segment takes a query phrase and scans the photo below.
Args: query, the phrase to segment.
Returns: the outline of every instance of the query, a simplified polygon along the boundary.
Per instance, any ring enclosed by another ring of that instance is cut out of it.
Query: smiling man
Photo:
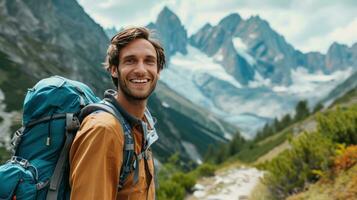
[[[106,112],[95,112],[84,119],[72,145],[70,152],[70,173],[71,199],[84,199],[88,200],[101,199],[109,200],[114,199],[127,200],[155,199],[154,166],[150,145],[158,139],[153,126],[153,121],[150,114],[146,108],[148,98],[155,88],[159,75],[165,64],[164,50],[159,43],[151,39],[149,31],[145,28],[130,28],[122,31],[113,37],[107,51],[105,67],[110,72],[117,91],[106,96],[106,100],[124,119],[122,123],[114,116]],[[132,148],[134,156],[128,157],[130,147]],[[127,145],[128,138],[134,142]]]

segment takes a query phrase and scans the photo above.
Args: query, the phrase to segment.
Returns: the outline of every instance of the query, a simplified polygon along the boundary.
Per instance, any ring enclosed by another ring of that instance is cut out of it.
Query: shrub
[[[317,180],[319,176],[316,172],[320,170],[324,171],[331,165],[331,161],[330,157],[334,154],[334,147],[332,143],[328,138],[324,137],[318,132],[313,133],[302,133],[299,137],[292,141],[291,149],[285,151],[268,163],[265,167],[268,172],[264,181],[274,196],[278,198],[284,198],[292,194],[300,191],[308,184]]]
[[[157,193],[158,197],[158,199],[163,200],[180,200],[184,199],[185,194],[185,190],[184,189],[180,184],[175,182],[171,180],[168,180],[160,182],[160,186]]]
[[[354,166],[357,162],[357,145],[351,145],[353,146],[348,146],[347,148],[343,146],[340,146],[340,155],[336,156],[334,160],[334,172],[338,173],[338,172],[349,169],[350,167]]]
[[[325,135],[331,138],[334,142],[346,144],[346,145],[357,144],[357,105],[349,109],[337,108],[337,110],[328,112],[325,114],[319,114],[317,120],[318,118],[318,130]]]
[[[191,192],[192,190],[192,189],[196,182],[196,177],[191,173],[186,173],[186,174],[182,172],[177,172],[179,173],[174,174],[171,180],[176,183],[177,183],[182,187],[186,190],[184,191]]]
[[[11,156],[10,152],[5,149],[4,147],[0,147],[0,164],[2,164],[6,162]]]
[[[211,164],[205,163],[204,163],[197,167],[198,168],[194,171],[196,172],[198,177],[206,177],[213,176],[215,175],[215,171],[217,168],[216,166]]]

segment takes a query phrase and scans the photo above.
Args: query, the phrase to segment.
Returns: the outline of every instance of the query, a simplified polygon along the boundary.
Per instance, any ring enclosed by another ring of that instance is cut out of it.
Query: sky
[[[268,21],[271,27],[280,34],[284,36],[287,41],[297,49],[303,52],[318,51],[322,53],[326,53],[330,45],[334,42],[345,44],[349,46],[357,42],[357,0],[103,0],[99,1],[91,0],[78,0],[79,3],[90,16],[98,23],[105,28],[116,27],[117,29],[128,26],[142,26],[146,25],[150,22],[155,22],[160,11],[166,6],[170,9],[178,16],[188,32],[189,36],[193,34],[208,22],[212,25],[216,25],[224,17],[232,13],[238,13],[244,19],[258,15],[262,18]]]

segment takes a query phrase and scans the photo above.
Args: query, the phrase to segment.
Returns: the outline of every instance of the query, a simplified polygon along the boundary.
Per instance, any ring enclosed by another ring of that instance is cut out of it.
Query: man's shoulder
[[[85,127],[97,128],[102,129],[108,129],[119,130],[121,129],[121,125],[117,119],[111,114],[107,112],[101,111],[100,112],[96,112],[91,114],[84,118],[84,119],[81,125],[82,128]]]

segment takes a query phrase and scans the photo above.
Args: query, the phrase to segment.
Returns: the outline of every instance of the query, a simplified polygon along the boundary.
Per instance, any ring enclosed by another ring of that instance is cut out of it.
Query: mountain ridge
[[[258,16],[253,16],[245,20],[240,17],[238,13],[226,15],[215,27],[207,23],[195,33],[185,39],[182,38],[182,34],[177,32],[180,36],[178,40],[187,41],[186,46],[187,52],[183,53],[177,50],[170,58],[168,70],[162,72],[161,81],[167,84],[170,89],[174,90],[194,103],[206,107],[212,112],[223,117],[236,120],[228,122],[241,125],[245,123],[257,124],[242,118],[241,114],[248,111],[243,107],[256,108],[261,111],[258,113],[259,119],[269,116],[273,118],[281,116],[292,111],[294,106],[299,100],[306,99],[313,105],[326,95],[333,88],[353,73],[357,68],[355,61],[355,48],[333,44],[334,48],[325,55],[320,53],[312,52],[305,54],[297,50],[280,35],[271,28],[268,22]],[[159,25],[155,23],[149,23],[148,28],[169,29],[176,26],[182,27],[182,23],[171,10],[170,14],[175,16],[170,26]],[[254,136],[254,132],[261,126],[255,126],[248,129],[244,128],[245,135]],[[175,38],[175,33],[171,32],[167,35],[163,32],[158,31],[159,38]],[[327,67],[327,57],[332,58]],[[163,12],[168,12],[166,6],[159,15]],[[339,52],[337,56],[333,56],[335,51]],[[259,124],[263,124],[268,121],[263,120]],[[184,28],[180,29],[184,32]]]

